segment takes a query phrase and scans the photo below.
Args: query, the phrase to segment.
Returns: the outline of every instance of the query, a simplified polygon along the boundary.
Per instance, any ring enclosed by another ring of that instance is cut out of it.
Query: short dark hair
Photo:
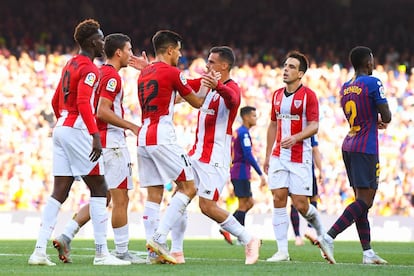
[[[250,114],[252,111],[256,111],[256,108],[252,106],[245,106],[241,108],[240,111],[240,115],[242,118],[246,115]]]
[[[299,71],[303,71],[304,73],[307,71],[309,64],[309,62],[306,56],[302,53],[298,51],[292,51],[287,54],[286,59],[290,58],[294,58],[298,60],[299,60],[300,64],[299,65]]]
[[[232,49],[233,48],[231,48],[227,46],[217,46],[210,49],[209,54],[213,53],[217,53],[219,54],[219,58],[225,60],[229,65],[229,70],[234,66],[235,62],[235,55]]]
[[[155,53],[156,54],[165,52],[169,46],[173,46],[175,47],[182,41],[182,37],[177,33],[169,30],[161,30],[156,32],[156,33],[152,38],[152,42]]]
[[[130,37],[124,34],[120,33],[115,33],[113,34],[109,34],[109,35],[105,37],[104,51],[107,58],[112,58],[114,55],[117,49],[123,49],[126,43],[131,41]]]
[[[97,33],[100,28],[100,23],[93,19],[86,19],[81,22],[76,26],[74,34],[74,39],[80,46],[84,46],[85,41],[93,35]]]
[[[356,70],[362,67],[371,56],[372,55],[372,51],[370,48],[363,46],[356,46],[350,51],[349,58],[350,61],[355,70]]]

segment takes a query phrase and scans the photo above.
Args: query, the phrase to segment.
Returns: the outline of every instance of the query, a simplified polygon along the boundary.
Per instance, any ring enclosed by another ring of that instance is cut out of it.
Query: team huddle
[[[232,234],[245,249],[245,265],[255,264],[259,260],[261,240],[244,227],[244,217],[252,205],[250,182],[250,169],[252,165],[261,177],[263,186],[267,184],[263,173],[251,154],[252,143],[248,130],[254,123],[255,107],[242,107],[240,111],[244,127],[237,130],[238,139],[234,139],[232,127],[240,107],[241,93],[238,84],[230,78],[230,72],[235,63],[235,54],[229,46],[214,46],[209,51],[205,73],[198,79],[188,79],[177,67],[181,52],[182,36],[170,30],[159,30],[152,38],[155,60],[149,64],[144,51],[141,57],[133,56],[131,40],[127,35],[117,33],[104,36],[97,21],[90,19],[78,23],[73,37],[80,47],[79,53],[70,59],[62,70],[61,79],[51,102],[57,121],[53,134],[53,165],[54,185],[52,195],[47,199],[35,248],[27,263],[33,265],[55,265],[46,254],[47,245],[53,232],[61,206],[66,199],[75,179],[82,178],[90,190],[90,200],[65,227],[64,231],[52,241],[63,263],[72,263],[70,243],[85,222],[92,221],[95,243],[94,265],[167,264],[185,264],[183,244],[187,221],[186,207],[196,195],[199,199],[199,206],[202,213],[218,223],[227,241]],[[381,81],[372,76],[373,56],[369,48],[358,46],[351,50],[350,59],[355,70],[355,77],[345,84],[341,91],[341,104],[351,129],[344,141],[342,150],[349,181],[354,190],[356,199],[326,232],[317,210],[308,200],[313,195],[312,156],[311,137],[317,133],[319,125],[319,107],[316,93],[302,84],[301,80],[308,67],[307,56],[294,50],[288,54],[283,66],[283,81],[287,86],[274,91],[271,102],[271,119],[267,133],[266,157],[263,166],[273,198],[273,228],[277,244],[277,252],[265,260],[269,262],[289,261],[287,200],[290,196],[293,205],[315,230],[318,237],[311,238],[327,261],[334,264],[333,239],[355,221],[363,251],[363,264],[383,264],[388,263],[371,249],[369,224],[367,215],[377,191],[379,170],[378,143],[378,129],[384,129],[392,119]],[[137,136],[137,150],[139,186],[148,190],[144,206],[143,217],[148,255],[145,260],[129,252],[128,205],[128,191],[133,188],[130,156],[124,136],[127,129]],[[197,125],[194,145],[188,153],[178,145],[173,123],[174,105],[179,102],[187,102],[198,111]],[[138,98],[142,116],[140,126],[124,119],[122,79],[117,71],[129,65],[139,70],[138,87]],[[218,205],[218,200],[230,177],[240,204],[238,210],[233,215]],[[110,254],[106,240],[108,217],[107,206],[111,200],[113,206],[111,220],[114,236],[115,250]],[[160,217],[160,206],[163,199],[164,185],[173,181],[177,186],[164,214]],[[106,56],[106,63],[99,68],[93,63],[94,58]],[[232,163],[232,147],[243,152]],[[167,237],[171,231],[171,250],[167,245]]]

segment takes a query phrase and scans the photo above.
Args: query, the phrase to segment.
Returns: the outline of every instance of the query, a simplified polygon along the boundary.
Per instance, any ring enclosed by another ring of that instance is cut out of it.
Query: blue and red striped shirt
[[[348,134],[343,141],[342,150],[349,152],[356,152],[372,154],[378,154],[378,129],[377,125],[378,119],[377,105],[388,103],[384,93],[384,88],[381,81],[378,78],[371,76],[364,75],[355,77],[343,85],[340,92],[340,101],[345,115],[350,127]]]

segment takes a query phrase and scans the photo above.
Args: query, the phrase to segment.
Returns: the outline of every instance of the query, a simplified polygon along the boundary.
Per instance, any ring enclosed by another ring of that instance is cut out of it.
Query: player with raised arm
[[[140,186],[147,189],[147,199],[144,206],[143,219],[146,235],[149,257],[155,253],[165,262],[174,264],[178,262],[171,256],[166,244],[167,236],[171,228],[182,215],[190,201],[196,194],[193,171],[188,155],[178,144],[173,124],[174,105],[177,93],[194,107],[199,108],[205,99],[197,95],[188,83],[182,72],[177,68],[178,60],[181,55],[181,46],[182,40],[181,36],[171,30],[160,30],[153,36],[152,41],[157,59],[142,70],[138,79],[138,96],[142,113],[142,126],[139,131],[137,147]],[[177,183],[177,190],[170,202],[161,221],[159,215],[160,204],[163,197],[164,184],[172,180]]]
[[[232,128],[233,123],[237,114],[241,96],[239,87],[236,82],[230,78],[230,72],[235,62],[235,58],[233,50],[229,47],[225,46],[219,46],[210,49],[207,65],[208,72],[216,72],[220,73],[220,79],[217,79],[215,74],[207,74],[202,77],[201,84],[211,89],[207,94],[204,102],[198,114],[195,144],[189,153],[195,174],[195,180],[197,187],[197,194],[199,197],[199,205],[202,213],[220,224],[221,228],[237,237],[240,242],[245,246],[245,264],[252,264],[256,263],[259,257],[259,249],[261,245],[261,241],[246,230],[244,226],[239,223],[233,215],[218,206],[217,202],[224,187],[230,175]]]

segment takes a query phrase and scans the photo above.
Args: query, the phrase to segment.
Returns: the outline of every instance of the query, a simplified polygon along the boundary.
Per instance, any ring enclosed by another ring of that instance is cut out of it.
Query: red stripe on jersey
[[[158,122],[155,123],[151,122],[146,133],[146,145],[157,145],[158,143],[157,139],[158,133],[157,128],[158,130]]]

